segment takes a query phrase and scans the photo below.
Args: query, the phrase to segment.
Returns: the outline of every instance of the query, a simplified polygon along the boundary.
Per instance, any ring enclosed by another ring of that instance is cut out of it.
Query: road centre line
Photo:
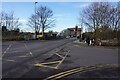
[[[12,45],[11,43],[3,53],[2,58],[10,48]]]

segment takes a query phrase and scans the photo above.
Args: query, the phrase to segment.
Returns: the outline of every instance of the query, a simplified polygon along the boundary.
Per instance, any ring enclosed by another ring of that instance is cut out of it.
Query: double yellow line
[[[80,73],[89,71],[97,69],[104,68],[108,66],[117,66],[115,65],[105,64],[107,65],[97,65],[91,66],[81,67],[74,69],[63,72],[56,74],[45,79],[43,80],[54,80],[65,77],[66,76],[80,72],[78,73]]]

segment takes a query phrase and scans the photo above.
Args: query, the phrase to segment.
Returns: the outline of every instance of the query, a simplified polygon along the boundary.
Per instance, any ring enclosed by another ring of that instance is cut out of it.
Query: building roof
[[[73,31],[76,29],[74,28],[67,28],[68,30]],[[77,28],[77,31],[81,31],[81,28]]]

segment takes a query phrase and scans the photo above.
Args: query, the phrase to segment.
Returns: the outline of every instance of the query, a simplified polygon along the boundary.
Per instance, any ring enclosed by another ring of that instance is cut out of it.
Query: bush
[[[119,46],[118,40],[117,39],[114,39],[110,40],[97,40],[96,45],[100,45],[98,44],[101,43],[101,46]]]

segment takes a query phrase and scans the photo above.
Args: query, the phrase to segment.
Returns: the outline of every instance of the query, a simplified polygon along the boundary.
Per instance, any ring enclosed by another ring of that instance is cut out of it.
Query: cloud
[[[20,19],[21,20],[0,20],[0,22],[7,22],[5,21],[12,22],[13,21],[14,22],[18,21],[21,22],[28,22],[28,20],[24,20]]]
[[[91,3],[83,3],[85,4],[77,5],[76,4],[75,8],[83,8],[87,7],[91,5]]]

